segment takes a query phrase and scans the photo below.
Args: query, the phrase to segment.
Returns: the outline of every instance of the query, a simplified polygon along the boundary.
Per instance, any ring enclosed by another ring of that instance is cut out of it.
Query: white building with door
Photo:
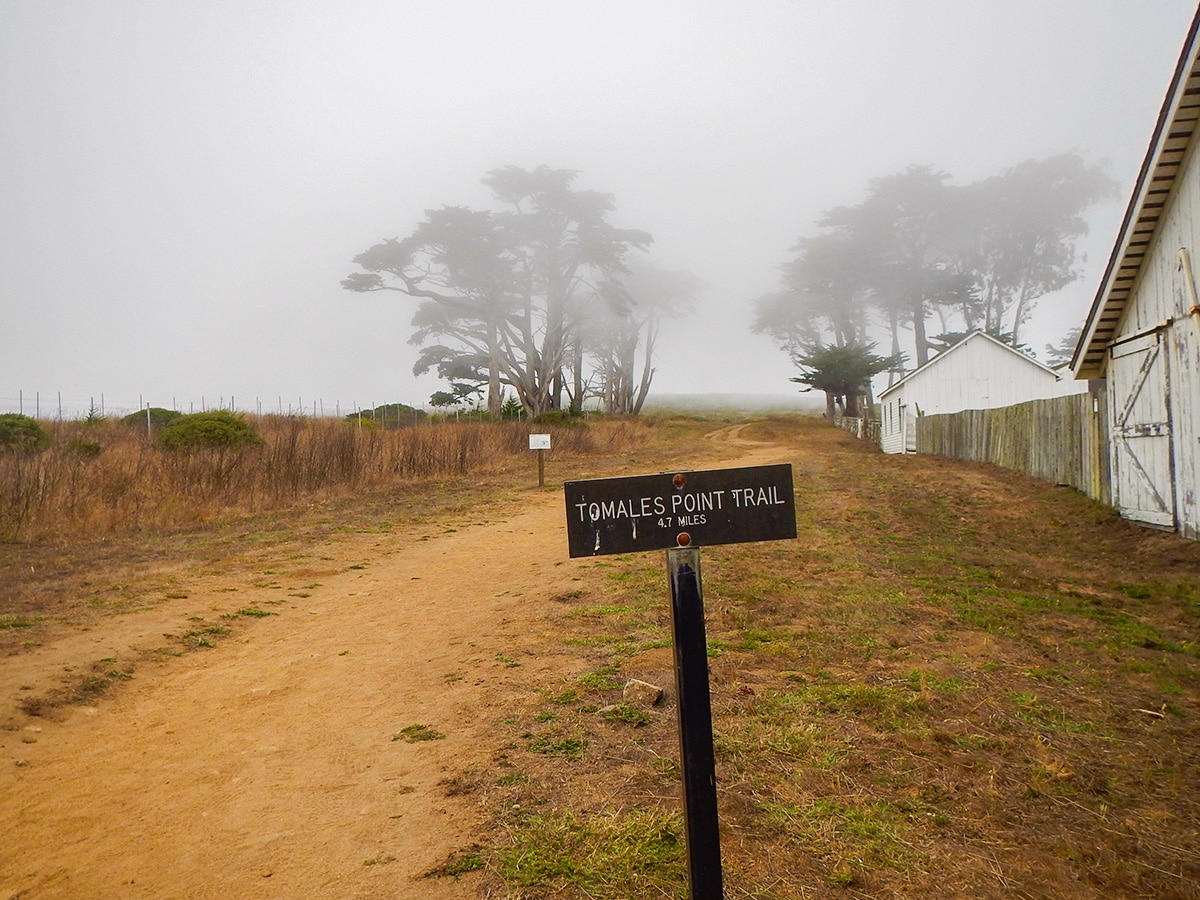
[[[1200,540],[1200,306],[1192,265],[1200,251],[1200,164],[1196,160],[1197,123],[1200,118],[1200,68],[1197,61],[1197,14],[1188,34],[1104,276],[1077,345],[1071,365],[1077,379],[1106,379],[1112,502],[1123,517],[1176,531]]]
[[[1064,386],[1059,375],[1043,364],[982,331],[976,331],[883,391],[879,396],[880,444],[886,453],[916,452],[916,420],[917,416],[959,412],[968,409],[991,409],[1059,395],[1065,390],[1086,391],[1086,382],[1075,388]]]

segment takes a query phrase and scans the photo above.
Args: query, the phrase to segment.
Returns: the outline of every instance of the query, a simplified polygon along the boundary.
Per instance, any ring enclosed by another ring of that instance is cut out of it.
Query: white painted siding
[[[1175,468],[1178,529],[1185,537],[1200,541],[1200,313],[1193,313],[1175,324],[1169,345],[1171,371],[1175,374],[1172,396],[1173,445],[1175,452]]]
[[[927,415],[958,412],[967,409],[997,408],[1049,396],[1057,389],[1058,379],[1044,368],[979,335],[968,340],[943,354],[927,367],[914,373],[907,388],[921,414]]]
[[[1187,162],[1171,206],[1161,221],[1131,298],[1114,337],[1114,345],[1161,326],[1164,360],[1160,368],[1161,383],[1146,386],[1156,404],[1160,402],[1170,422],[1169,454],[1153,463],[1158,495],[1173,498],[1176,529],[1189,538],[1200,539],[1200,343],[1200,315],[1189,312],[1195,301],[1180,259],[1180,249],[1187,250],[1195,267],[1200,253],[1200,167],[1194,152]],[[1114,472],[1114,506],[1136,519],[1136,504],[1142,501],[1127,484],[1122,498],[1117,472]],[[1114,469],[1120,464],[1123,448],[1113,441]],[[1111,417],[1121,414],[1114,405]],[[1109,379],[1114,376],[1110,361]]]
[[[1079,388],[1065,389],[1060,380],[1052,371],[981,333],[974,333],[959,344],[944,352],[880,395],[882,425],[880,443],[885,453],[915,452],[915,420],[917,416],[959,412],[963,410],[996,408],[1067,393],[1086,391],[1086,382],[1078,382]]]
[[[1068,366],[1056,371],[1060,377],[1058,384],[1054,387],[1053,392],[1046,397],[1037,399],[1048,399],[1052,397],[1065,396],[1088,393],[1089,388],[1087,379],[1074,379]]]
[[[908,413],[903,386],[886,397],[886,401],[882,401],[880,413],[881,421],[880,439],[881,449],[886,453],[896,454],[905,452],[906,447],[905,436],[905,426]]]

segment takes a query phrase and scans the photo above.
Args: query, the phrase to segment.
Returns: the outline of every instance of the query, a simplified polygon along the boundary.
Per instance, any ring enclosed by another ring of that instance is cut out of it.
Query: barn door
[[[1169,387],[1168,357],[1163,331],[1157,330],[1112,345],[1109,372],[1110,405],[1113,415],[1111,431],[1114,505],[1123,516],[1140,522],[1173,528],[1175,524],[1175,506],[1171,427],[1168,409]]]

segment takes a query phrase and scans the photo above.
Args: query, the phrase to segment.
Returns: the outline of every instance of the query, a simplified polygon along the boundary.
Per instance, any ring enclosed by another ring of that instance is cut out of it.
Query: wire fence
[[[102,393],[84,398],[64,396],[61,392],[51,392],[19,390],[11,396],[0,395],[0,414],[16,413],[42,420],[60,420],[65,421],[101,418],[119,418],[151,408],[163,408],[182,413],[191,413],[224,410],[262,415],[299,416],[315,418],[336,418],[369,413],[381,406],[373,402],[361,406],[357,401],[345,402],[335,399],[275,396],[246,398],[233,395],[202,396],[197,400],[193,398],[138,396],[136,400],[129,397],[112,397]],[[456,414],[454,410],[442,411],[453,418]],[[410,407],[429,412],[428,407]],[[396,407],[400,404],[384,404],[383,407]]]

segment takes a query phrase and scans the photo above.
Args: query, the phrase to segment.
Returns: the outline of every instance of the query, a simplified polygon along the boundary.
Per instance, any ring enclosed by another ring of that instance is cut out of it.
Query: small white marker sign
[[[547,450],[551,449],[551,434],[529,434],[529,450]]]

